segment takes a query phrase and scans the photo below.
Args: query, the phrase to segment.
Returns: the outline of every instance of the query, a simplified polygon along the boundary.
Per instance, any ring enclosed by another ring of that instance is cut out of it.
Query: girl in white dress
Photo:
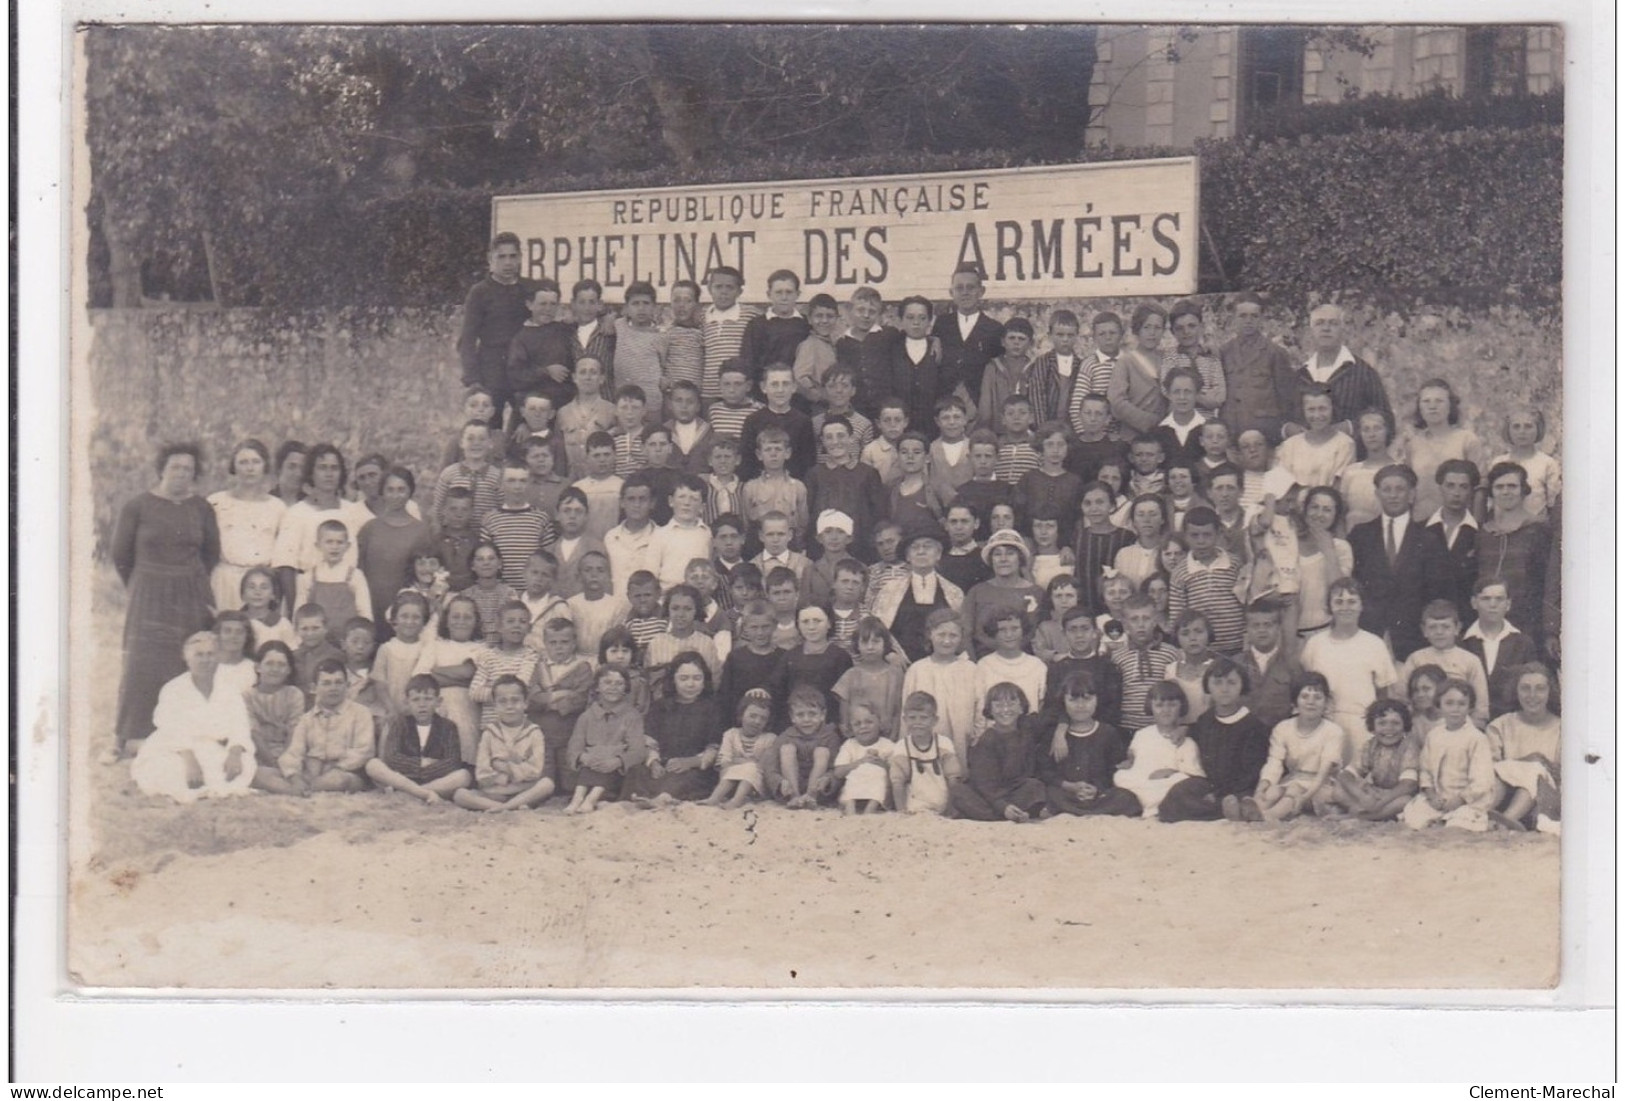
[[[929,614],[924,623],[932,653],[911,665],[905,673],[902,690],[905,701],[919,693],[928,694],[934,701],[935,731],[953,744],[955,754],[963,761],[974,730],[976,719],[976,666],[962,650],[965,633],[957,612],[940,607]]]
[[[1195,742],[1188,738],[1185,721],[1189,714],[1189,703],[1184,690],[1175,681],[1163,680],[1152,686],[1148,696],[1154,723],[1136,732],[1129,746],[1129,759],[1115,774],[1115,785],[1132,792],[1139,800],[1144,818],[1154,818],[1166,793],[1185,778],[1205,776]]]
[[[831,773],[832,778],[843,781],[839,799],[843,814],[864,813],[877,813],[885,809],[889,791],[890,760],[897,744],[881,737],[880,718],[869,705],[859,702],[850,705],[848,725],[850,734],[835,757]]]
[[[228,471],[236,479],[232,488],[214,493],[206,499],[214,511],[220,536],[220,560],[211,573],[210,581],[217,611],[234,610],[242,607],[241,582],[248,568],[270,566],[286,504],[280,498],[270,495],[268,487],[270,454],[265,444],[255,438],[240,443],[231,456]]]

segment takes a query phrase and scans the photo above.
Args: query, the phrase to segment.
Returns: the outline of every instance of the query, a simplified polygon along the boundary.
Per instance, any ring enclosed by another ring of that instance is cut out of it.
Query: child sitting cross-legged
[[[1410,733],[1410,709],[1400,701],[1380,700],[1368,706],[1365,722],[1373,737],[1361,749],[1358,767],[1345,769],[1336,775],[1326,792],[1321,811],[1328,816],[1351,813],[1367,821],[1391,821],[1417,793],[1420,769],[1418,744]]]
[[[367,776],[381,789],[405,791],[429,804],[436,804],[473,783],[473,776],[462,760],[457,726],[452,721],[436,712],[440,696],[439,685],[432,674],[413,674],[407,681],[404,693],[405,710],[393,717],[386,729],[379,754],[364,765]]]
[[[950,786],[951,802],[958,817],[980,821],[1006,820],[1021,823],[1048,816],[1045,785],[1034,775],[1030,736],[1021,724],[1031,709],[1027,694],[1017,684],[1004,680],[987,690],[983,711],[987,727],[974,738],[969,749],[964,780]]]
[[[1416,830],[1440,823],[1477,832],[1487,831],[1492,825],[1489,814],[1502,798],[1503,787],[1496,775],[1493,750],[1487,736],[1470,722],[1470,714],[1478,702],[1473,684],[1452,677],[1444,682],[1437,697],[1441,721],[1427,733],[1420,751],[1419,794],[1412,798],[1400,813],[1400,820]]]
[[[535,807],[552,795],[555,789],[547,769],[544,737],[540,728],[526,719],[526,685],[517,675],[505,674],[497,678],[492,690],[494,714],[482,725],[475,768],[478,790],[465,787],[453,792],[453,801],[466,809],[488,812],[500,812]]]
[[[355,792],[367,787],[362,769],[375,752],[374,720],[367,708],[346,697],[349,680],[344,661],[338,657],[323,658],[316,666],[314,680],[314,706],[296,722],[287,748],[277,762],[288,788],[301,796],[316,792]]]

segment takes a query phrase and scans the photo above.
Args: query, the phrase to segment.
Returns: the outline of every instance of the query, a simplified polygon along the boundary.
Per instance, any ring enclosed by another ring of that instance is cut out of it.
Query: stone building
[[[1436,89],[1463,96],[1542,93],[1562,84],[1563,40],[1558,26],[1378,26],[1343,28],[1338,35],[1303,26],[1102,26],[1090,102],[1101,110],[1090,132],[1090,144],[1187,147],[1198,139],[1231,137],[1247,133],[1250,115],[1277,104],[1338,101],[1354,94],[1417,95]],[[1352,47],[1340,35],[1359,35],[1370,53]]]

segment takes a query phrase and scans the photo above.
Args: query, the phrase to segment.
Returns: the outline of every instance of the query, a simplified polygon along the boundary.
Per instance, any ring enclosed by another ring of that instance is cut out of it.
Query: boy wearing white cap
[[[848,549],[853,541],[854,527],[853,518],[837,509],[824,509],[816,518],[814,529],[817,541],[823,550],[822,555],[807,568],[801,577],[801,591],[804,602],[828,605],[833,598],[837,564],[847,557]]]

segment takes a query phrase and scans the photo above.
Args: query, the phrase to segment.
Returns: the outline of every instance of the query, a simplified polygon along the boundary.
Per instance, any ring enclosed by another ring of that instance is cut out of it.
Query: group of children
[[[559,287],[539,282],[509,354],[509,390],[474,385],[429,502],[434,538],[418,548],[381,625],[364,616],[371,599],[342,519],[320,525],[321,560],[295,583],[259,567],[242,575],[242,609],[219,615],[220,667],[248,702],[257,766],[252,786],[289,795],[379,787],[486,812],[535,807],[558,794],[571,814],[617,798],[738,806],[755,799],[1021,822],[1063,814],[1278,822],[1302,813],[1482,828],[1557,828],[1559,763],[1554,675],[1516,650],[1504,581],[1481,578],[1472,597],[1474,649],[1463,646],[1460,604],[1438,599],[1414,611],[1428,643],[1397,666],[1388,641],[1360,627],[1365,594],[1345,566],[1317,588],[1307,563],[1336,560],[1341,504],[1317,527],[1315,497],[1357,466],[1350,437],[1330,430],[1331,402],[1318,390],[1302,396],[1303,432],[1262,453],[1211,414],[1215,387],[1198,363],[1171,365],[1162,379],[1169,417],[1148,432],[1118,425],[1097,367],[1122,339],[1121,320],[1095,316],[1096,355],[1078,354],[1079,318],[1051,311],[1048,354],[1032,360],[1033,329],[1019,318],[1003,326],[1001,353],[939,394],[877,392],[875,340],[889,340],[918,368],[944,353],[913,298],[904,303],[902,332],[880,326],[880,296],[862,287],[849,304],[854,327],[837,338],[838,304],[819,294],[801,317],[794,273],[773,273],[765,315],[739,308],[740,273],[724,267],[707,278],[714,305],[701,311],[698,285],[674,288],[672,328],[655,328],[653,287],[633,285],[620,318],[556,322]],[[602,289],[584,281],[571,297],[595,306]],[[1047,375],[1059,355],[1073,380],[1061,388]]]

